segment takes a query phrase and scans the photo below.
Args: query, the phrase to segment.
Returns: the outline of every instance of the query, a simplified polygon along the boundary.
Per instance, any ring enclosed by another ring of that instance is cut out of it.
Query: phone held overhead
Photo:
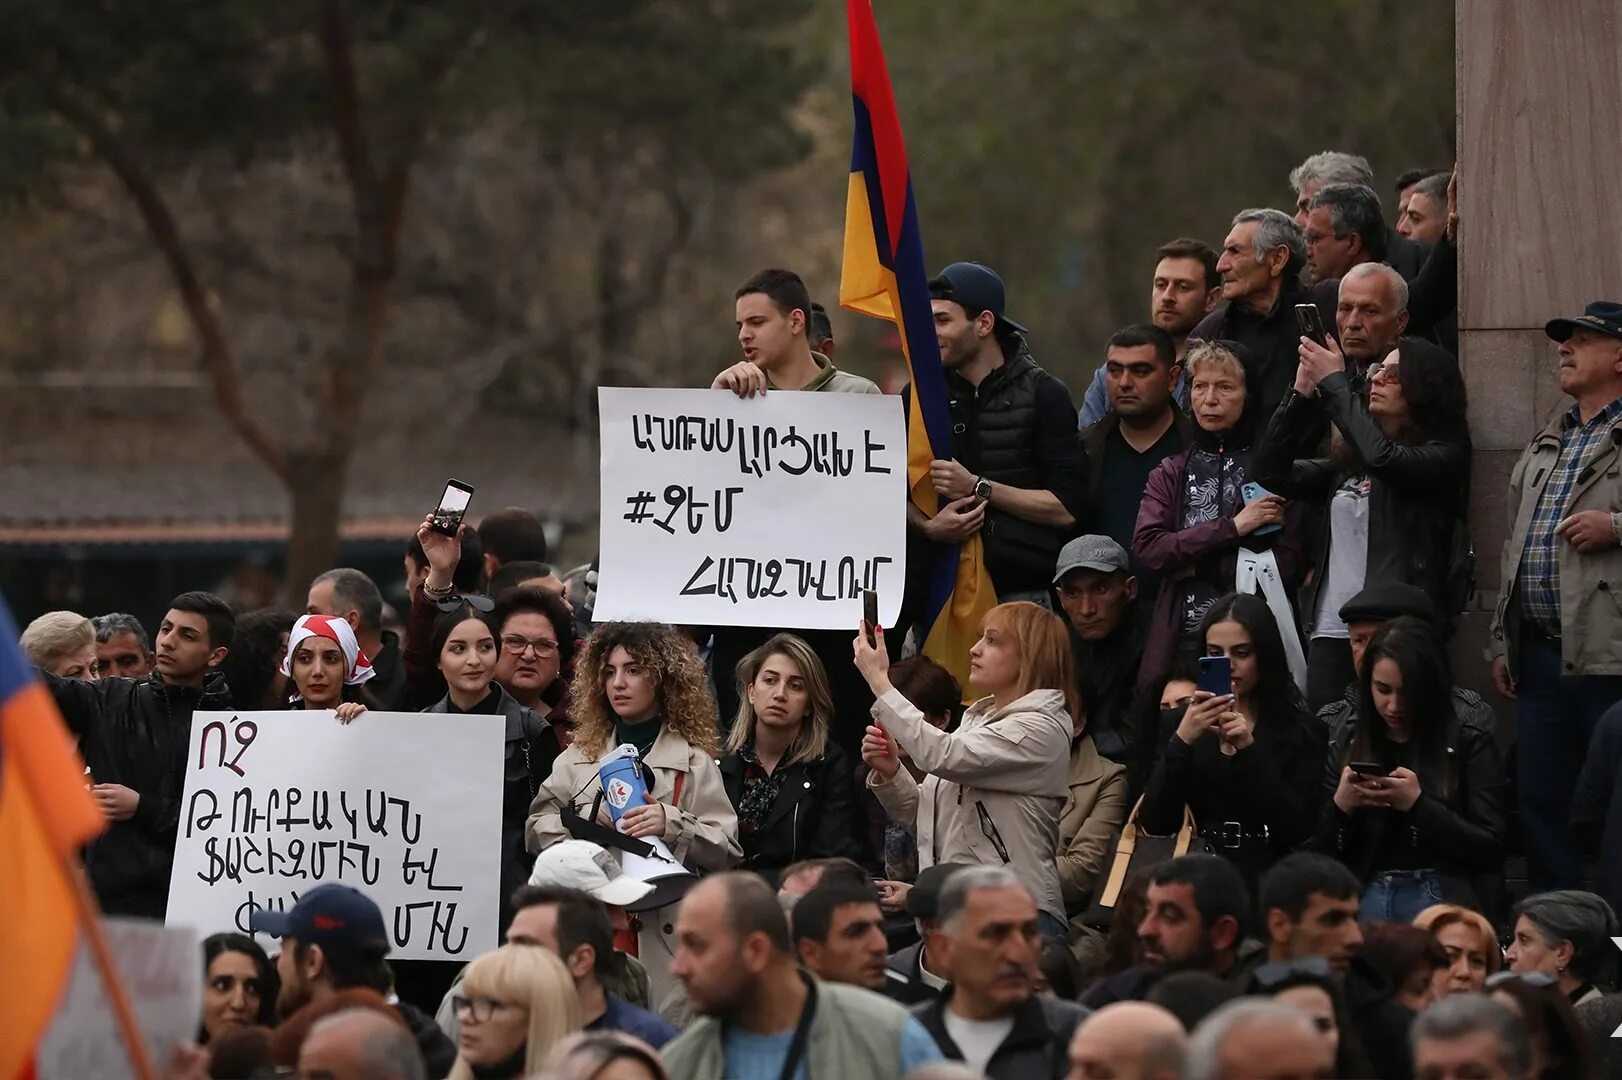
[[[466,514],[474,488],[456,479],[449,479],[433,513],[431,528],[435,531],[448,536],[456,536]]]

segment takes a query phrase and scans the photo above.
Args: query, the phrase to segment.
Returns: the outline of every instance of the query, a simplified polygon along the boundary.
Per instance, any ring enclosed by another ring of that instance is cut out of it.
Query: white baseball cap
[[[605,904],[616,907],[629,907],[651,894],[656,886],[626,874],[615,856],[596,843],[578,839],[568,839],[550,846],[538,855],[529,879],[529,885],[568,888],[587,893]]]

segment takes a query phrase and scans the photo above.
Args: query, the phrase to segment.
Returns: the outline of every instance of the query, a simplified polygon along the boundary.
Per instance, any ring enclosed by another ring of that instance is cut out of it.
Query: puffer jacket
[[[663,726],[643,762],[653,771],[652,794],[667,807],[667,828],[662,838],[677,860],[694,873],[728,870],[742,859],[735,811],[727,795],[716,760],[667,726]],[[529,852],[538,852],[571,836],[562,821],[562,812],[572,806],[583,816],[589,813],[601,789],[596,758],[588,758],[577,742],[557,756],[551,775],[542,785],[530,807],[526,837]],[[654,1008],[668,1018],[679,1013],[678,985],[668,971],[674,954],[676,903],[634,915],[633,924],[638,926],[638,957],[648,970]],[[611,824],[605,809],[599,812],[599,824]]]
[[[1570,543],[1556,541],[1560,593],[1562,672],[1569,675],[1622,675],[1622,546],[1609,546],[1597,552],[1579,553]],[[1516,594],[1523,548],[1535,509],[1559,456],[1561,432],[1570,410],[1563,410],[1532,441],[1513,468],[1509,485],[1509,504],[1516,507],[1513,529],[1503,545],[1500,567],[1501,594],[1493,617],[1489,651],[1492,656],[1506,655],[1511,673],[1518,671],[1517,654],[1522,604]],[[1581,471],[1564,514],[1598,509],[1615,517],[1622,512],[1622,420],[1613,421],[1608,438]]]
[[[1333,797],[1356,734],[1356,709],[1336,703],[1319,712],[1321,718],[1336,723],[1331,732],[1322,780],[1325,797],[1312,847],[1344,862],[1362,880],[1386,868],[1373,864],[1386,830],[1405,828],[1424,865],[1439,872],[1448,900],[1475,906],[1480,901],[1471,875],[1500,874],[1504,855],[1506,779],[1494,734],[1495,717],[1490,707],[1474,692],[1455,689],[1448,741],[1449,793],[1445,798],[1432,795],[1425,777],[1421,777],[1421,797],[1407,813],[1370,807],[1349,815],[1334,804]]]
[[[532,767],[532,761],[540,757],[545,744],[536,742],[549,733],[549,725],[534,712],[516,701],[499,684],[491,682],[491,697],[479,711],[505,716],[505,736],[502,817],[500,925],[503,932],[512,918],[511,897],[518,888],[526,883],[534,860],[526,850],[525,828],[531,802],[545,776]],[[447,696],[423,712],[445,714],[455,713]]]
[[[920,784],[902,767],[888,782],[870,772],[867,782],[894,821],[913,829],[917,838],[920,870],[944,861],[1009,867],[1029,889],[1039,908],[1062,922],[1066,917],[1055,857],[1059,850],[1059,816],[1068,793],[1069,743],[1074,729],[1062,692],[1038,689],[997,709],[989,697],[970,706],[955,732],[937,731],[899,691],[892,689],[875,703],[875,719],[927,775]]]
[[[1416,445],[1402,445],[1386,437],[1343,373],[1334,373],[1318,383],[1318,397],[1308,398],[1291,391],[1275,412],[1256,452],[1254,470],[1261,486],[1283,496],[1324,505],[1344,475],[1331,458],[1314,456],[1324,413],[1355,450],[1370,481],[1365,584],[1399,582],[1423,589],[1437,612],[1449,621],[1456,612],[1447,591],[1454,531],[1464,527],[1463,510],[1468,497],[1470,455],[1464,444],[1435,439]],[[1332,539],[1325,528],[1316,554],[1317,582],[1324,581]],[[1304,596],[1300,608],[1310,631],[1317,598]]]
[[[165,917],[194,711],[230,711],[232,702],[223,675],[211,672],[201,688],[170,685],[156,671],[141,679],[109,678],[94,682],[62,679],[46,673],[42,674],[69,729],[79,738],[80,751],[95,782],[125,785],[141,795],[132,819],[111,823],[107,831],[92,844],[85,858],[90,878],[104,913],[161,919]]]
[[[859,861],[865,856],[858,820],[854,771],[843,751],[830,741],[822,759],[780,767],[783,774],[776,799],[760,828],[751,834],[739,831],[744,858],[741,868],[756,871],[775,881],[778,872],[798,860],[814,858],[844,857]],[[735,751],[721,759],[719,766],[728,797],[736,808],[742,797],[746,764]]]

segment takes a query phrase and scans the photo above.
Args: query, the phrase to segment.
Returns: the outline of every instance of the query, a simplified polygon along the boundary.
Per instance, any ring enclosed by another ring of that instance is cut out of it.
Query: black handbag
[[[1103,931],[1113,924],[1116,908],[1128,882],[1177,857],[1203,848],[1192,813],[1185,804],[1182,825],[1176,833],[1169,836],[1158,836],[1145,832],[1138,823],[1143,800],[1140,796],[1113,844],[1099,885],[1088,908],[1079,918],[1084,925]]]

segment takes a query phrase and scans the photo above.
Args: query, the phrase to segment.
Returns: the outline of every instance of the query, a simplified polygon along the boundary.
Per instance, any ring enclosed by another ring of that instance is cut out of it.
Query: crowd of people
[[[1448,642],[1473,590],[1469,421],[1456,352],[1456,218],[1449,170],[1415,170],[1399,178],[1393,229],[1363,158],[1325,151],[1290,173],[1296,212],[1244,209],[1219,247],[1177,238],[1157,251],[1146,320],[1112,334],[1079,412],[1066,384],[1040,367],[994,270],[955,262],[929,284],[952,419],[952,454],[931,463],[937,513],[908,503],[908,586],[897,625],[835,632],[592,622],[593,576],[555,574],[535,515],[506,509],[447,535],[426,518],[403,555],[410,608],[391,619],[374,580],[342,567],[310,582],[306,609],[238,613],[206,591],[176,596],[152,635],[129,614],[47,613],[22,634],[86,760],[89,785],[111,826],[85,853],[90,879],[107,913],[164,917],[191,719],[200,709],[321,709],[347,725],[399,710],[506,717],[500,864],[502,946],[465,965],[390,960],[383,914],[363,892],[328,883],[251,922],[278,950],[235,932],[207,937],[195,1075],[336,1077],[783,1078],[1573,1078],[1622,1075],[1608,1037],[1622,1019],[1612,973],[1622,889],[1622,599],[1622,303],[1550,320],[1550,375],[1567,399],[1513,470],[1490,679],[1516,712],[1514,745],[1503,745],[1491,706],[1454,679]],[[768,269],[738,288],[734,306],[743,358],[715,377],[716,391],[878,393],[874,383],[835,368],[831,323],[795,273]],[[998,596],[968,657],[969,687],[919,652],[931,551],[976,536]],[[601,827],[661,843],[691,876],[680,896],[627,873]],[[601,761],[628,744],[641,762],[648,795],[615,821],[602,805]],[[1505,863],[1524,853],[1528,887],[1511,890]]]

